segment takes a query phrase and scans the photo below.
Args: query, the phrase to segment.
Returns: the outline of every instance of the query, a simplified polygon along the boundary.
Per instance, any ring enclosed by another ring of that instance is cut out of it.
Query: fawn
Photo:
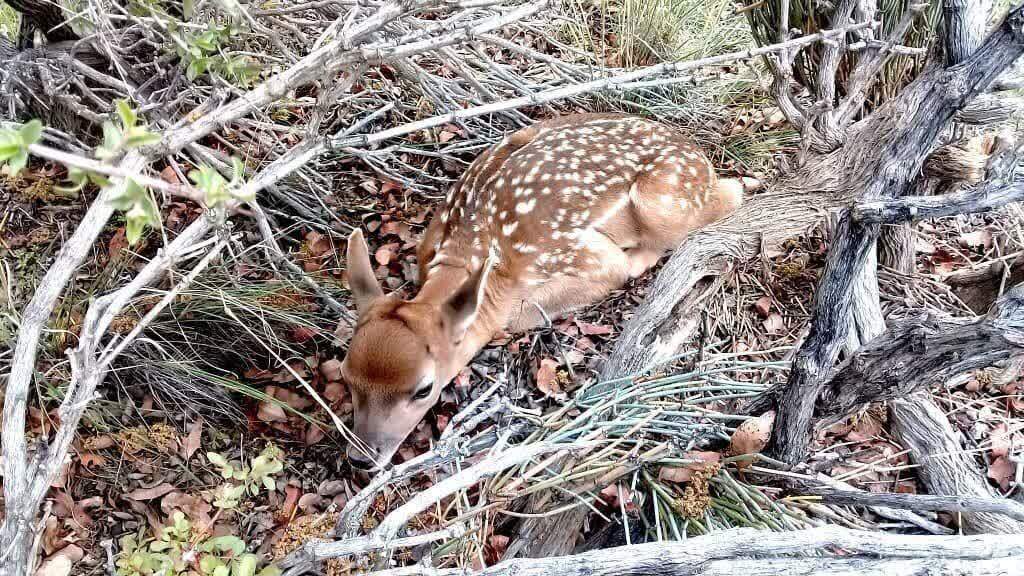
[[[354,431],[366,446],[347,448],[353,466],[367,470],[387,465],[396,450],[440,396],[440,392],[496,334],[528,330],[572,310],[596,302],[653,266],[666,252],[679,246],[690,232],[727,215],[741,205],[746,179],[719,179],[708,159],[690,140],[666,126],[642,118],[617,114],[576,114],[545,121],[517,131],[478,157],[461,177],[431,221],[418,248],[420,292],[410,301],[384,294],[375,277],[363,235],[356,229],[347,244],[348,279],[359,317],[342,370],[353,397]]]

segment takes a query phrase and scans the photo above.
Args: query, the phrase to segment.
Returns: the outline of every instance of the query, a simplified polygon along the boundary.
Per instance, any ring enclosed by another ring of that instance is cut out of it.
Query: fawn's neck
[[[477,314],[461,343],[456,349],[454,360],[460,369],[469,363],[476,354],[504,329],[507,323],[512,302],[511,296],[512,282],[497,271],[491,271],[485,288],[483,302],[480,303]],[[469,270],[463,266],[449,265],[439,265],[432,270],[413,301],[441,306],[470,275]]]

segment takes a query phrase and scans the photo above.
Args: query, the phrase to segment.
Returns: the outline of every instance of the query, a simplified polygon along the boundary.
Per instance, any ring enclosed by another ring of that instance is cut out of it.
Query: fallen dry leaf
[[[212,525],[213,520],[209,513],[213,510],[211,504],[199,497],[179,491],[173,491],[164,496],[160,502],[160,509],[168,518],[172,517],[174,511],[178,510],[182,512],[196,523],[198,528],[204,530]]]
[[[489,537],[485,549],[485,555],[488,565],[493,565],[500,561],[507,549],[510,539],[508,536],[495,534]]]
[[[63,548],[45,560],[35,572],[35,576],[68,576],[71,572],[75,564],[84,557],[84,551],[78,546],[72,544]]]
[[[763,296],[754,303],[754,307],[757,313],[763,318],[768,318],[770,314],[772,300],[770,296]]]
[[[316,331],[312,328],[305,326],[296,326],[291,329],[291,339],[295,342],[301,344],[307,342],[316,336]]]
[[[622,506],[628,511],[632,511],[636,509],[632,496],[632,492],[628,487],[618,483],[607,486],[599,493],[601,499],[607,503],[611,507],[617,508]]]
[[[544,358],[541,362],[536,374],[536,380],[538,388],[548,397],[561,395],[563,392],[558,383],[557,372],[558,362],[549,358]]]
[[[386,267],[396,254],[398,249],[401,246],[397,243],[389,243],[379,247],[374,256],[378,264]]]
[[[263,422],[283,422],[287,421],[287,416],[283,407],[276,402],[265,401],[260,403],[256,418]]]
[[[740,424],[733,434],[727,452],[731,456],[736,456],[760,453],[769,441],[775,418],[775,411],[769,411],[759,417],[749,419]],[[752,465],[752,460],[741,460],[736,462],[737,468],[742,469]]]
[[[995,457],[1004,457],[1008,456],[1012,443],[1012,439],[1006,423],[1001,423],[992,428],[990,435],[992,446],[991,454]]]
[[[709,464],[716,463],[720,461],[722,457],[721,453],[717,452],[703,451],[691,451],[684,454],[685,459],[697,461],[682,467],[662,467],[659,471],[659,479],[670,482],[679,483],[688,482],[691,478],[694,472],[702,470]]]
[[[300,497],[302,496],[301,487],[290,485],[285,485],[285,499],[281,509],[278,515],[278,519],[283,523],[290,521],[294,515],[297,509]]]
[[[606,335],[610,334],[614,331],[611,326],[584,322],[577,322],[580,332],[585,335]]]
[[[153,500],[161,497],[175,490],[174,486],[168,483],[162,483],[149,488],[141,488],[125,494],[126,498],[137,501],[144,501]]]
[[[168,183],[177,185],[181,183],[176,173],[170,165],[164,167],[160,174],[161,179]]]
[[[109,241],[107,250],[108,254],[108,259],[115,262],[124,252],[129,245],[126,235],[126,231],[124,227],[119,227]]]
[[[89,452],[80,454],[79,460],[82,466],[86,468],[99,467],[103,466],[107,463],[107,458],[99,454]]]
[[[320,364],[319,370],[325,379],[332,382],[341,380],[341,369],[342,363],[336,359],[330,359]]]
[[[325,431],[318,426],[311,424],[306,428],[303,440],[307,446],[311,446],[320,442],[326,435]]]
[[[987,476],[997,482],[1004,492],[1009,489],[1009,484],[1015,473],[1015,464],[1006,457],[996,457],[989,465]]]
[[[204,420],[199,416],[190,426],[188,435],[184,439],[181,449],[181,455],[186,461],[190,459],[195,452],[200,448]]]

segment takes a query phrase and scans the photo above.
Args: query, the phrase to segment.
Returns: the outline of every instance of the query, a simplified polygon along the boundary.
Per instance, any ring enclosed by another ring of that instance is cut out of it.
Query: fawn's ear
[[[369,258],[368,248],[363,235],[360,229],[356,229],[349,237],[347,245],[347,271],[349,287],[352,293],[359,314],[363,315],[370,306],[373,300],[383,296],[383,292],[374,274],[372,265]]]
[[[471,275],[467,279],[443,305],[442,312],[448,320],[447,325],[451,327],[453,339],[457,342],[461,341],[467,330],[475,319],[480,305],[484,298],[484,293],[492,267],[492,261],[489,257],[482,267]]]

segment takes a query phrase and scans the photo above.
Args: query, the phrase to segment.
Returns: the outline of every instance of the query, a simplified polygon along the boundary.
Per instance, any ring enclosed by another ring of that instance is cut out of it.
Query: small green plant
[[[213,72],[233,83],[243,87],[251,85],[258,75],[259,69],[249,56],[226,54],[222,48],[242,30],[232,23],[220,25],[210,22],[204,30],[194,31],[187,29],[172,29],[180,41],[176,43],[176,52],[186,66],[186,75],[191,81],[207,72]]]
[[[103,122],[103,142],[95,150],[95,159],[111,164],[128,150],[160,142],[160,136],[141,124],[137,114],[124,99],[114,102],[118,119]],[[142,185],[135,179],[127,177],[123,186],[110,200],[112,205],[125,213],[127,241],[134,246],[141,239],[147,227],[160,226],[160,216],[157,203],[148,187]],[[234,173],[230,182],[209,166],[202,165],[190,173],[191,178],[204,197],[209,207],[216,208],[232,198],[242,201],[253,201],[253,193],[243,192],[242,180],[245,165],[239,158],[232,158]],[[39,120],[33,120],[22,125],[10,128],[0,128],[0,166],[14,177],[27,165],[31,145],[39,141],[42,133],[42,125]],[[102,188],[110,185],[110,181],[101,168],[85,169],[78,166],[68,166],[68,186],[55,188],[59,192],[67,194],[76,193],[90,183]]]
[[[104,143],[96,149],[96,157],[101,160],[108,161],[115,158],[127,150],[159,142],[160,138],[157,134],[150,132],[146,126],[139,124],[137,114],[124,99],[120,99],[115,102],[115,106],[120,125],[108,120],[103,123]]]
[[[174,512],[171,525],[163,527],[158,538],[143,540],[133,534],[120,539],[121,548],[116,564],[118,576],[277,576],[281,571],[271,564],[259,570],[259,559],[255,554],[246,552],[246,543],[235,535],[204,537],[205,532],[196,528],[181,511]]]
[[[275,485],[273,477],[283,469],[283,463],[280,459],[280,450],[271,444],[266,447],[260,455],[253,459],[248,467],[231,463],[224,457],[218,453],[208,452],[207,457],[211,464],[220,467],[222,476],[229,481],[217,488],[217,498],[214,502],[214,506],[223,510],[235,508],[246,494],[256,496],[262,487],[272,491]]]
[[[24,168],[27,163],[29,151],[29,146],[39,141],[42,131],[42,123],[38,120],[33,120],[21,125],[18,129],[6,128],[0,129],[0,163],[6,164],[11,176],[15,176]]]
[[[135,245],[141,238],[147,226],[155,226],[159,224],[160,218],[155,200],[149,190],[139,185],[133,179],[127,179],[123,188],[110,200],[114,208],[125,212],[125,237],[131,245]]]
[[[203,192],[207,206],[213,208],[219,206],[233,198],[242,201],[252,201],[255,196],[251,193],[243,193],[242,180],[244,173],[244,164],[238,157],[232,157],[233,171],[232,181],[228,181],[217,171],[208,165],[201,165],[197,170],[193,170],[189,173],[189,177],[198,189]]]
[[[272,564],[259,569],[259,557],[246,551],[248,547],[242,539],[233,535],[210,536],[209,530],[198,528],[181,511],[173,513],[170,525],[163,528],[157,537],[145,539],[140,535],[125,536],[120,541],[121,549],[116,562],[118,576],[278,576],[281,571]],[[269,444],[248,466],[232,463],[219,453],[207,452],[207,458],[211,464],[218,467],[226,482],[215,490],[213,504],[218,510],[213,522],[224,512],[238,507],[244,498],[257,495],[262,488],[272,490],[275,486],[274,477],[284,469],[280,450]]]

